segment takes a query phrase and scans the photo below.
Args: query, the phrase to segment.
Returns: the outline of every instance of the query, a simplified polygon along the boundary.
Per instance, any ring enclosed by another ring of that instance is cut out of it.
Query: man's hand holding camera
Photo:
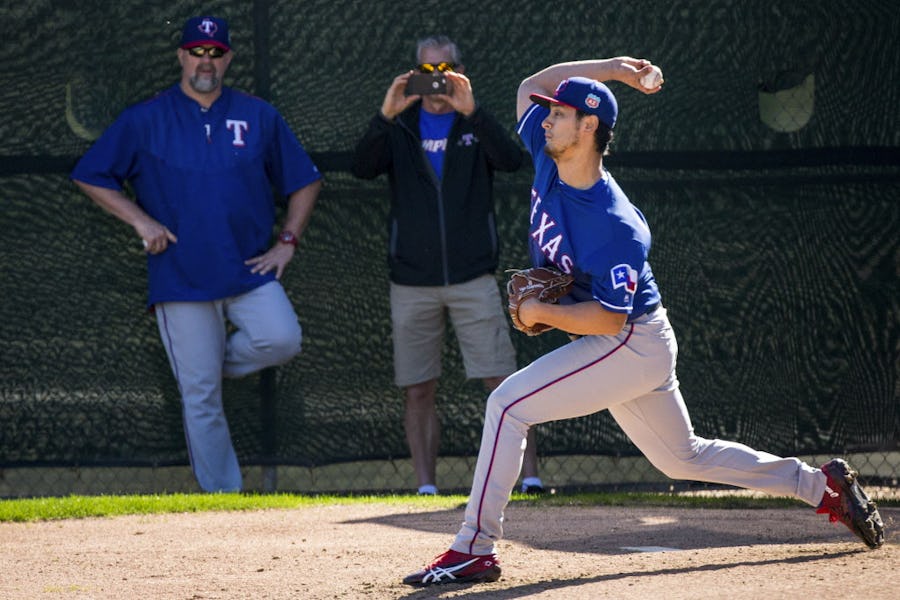
[[[447,93],[421,94],[406,94],[411,77],[423,75],[415,70],[411,70],[396,77],[387,91],[382,105],[381,112],[385,119],[392,121],[401,113],[416,101],[427,97],[430,104],[445,104],[468,118],[475,111],[475,102],[470,80],[464,74],[448,69],[439,75],[446,79],[446,87]]]
[[[382,115],[388,120],[392,121],[402,112],[421,97],[420,95],[405,95],[405,91],[409,78],[415,71],[411,70],[396,77],[388,89],[383,102],[381,110]]]
[[[475,102],[470,80],[464,74],[453,71],[449,71],[444,74],[448,80],[448,94],[438,95],[436,97],[445,101],[456,111],[467,117],[471,116],[475,109]]]

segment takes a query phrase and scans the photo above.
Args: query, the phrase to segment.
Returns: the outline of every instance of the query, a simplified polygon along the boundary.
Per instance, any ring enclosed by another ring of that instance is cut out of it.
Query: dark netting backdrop
[[[386,251],[387,180],[359,181],[348,172],[352,148],[396,75],[412,66],[417,38],[443,32],[459,43],[478,101],[514,131],[516,87],[523,77],[553,62],[628,54],[651,59],[665,71],[665,89],[652,97],[612,82],[621,109],[609,168],[648,219],[655,235],[651,261],[680,343],[679,378],[698,434],[734,439],[778,454],[860,456],[869,479],[896,492],[900,460],[900,146],[900,14],[894,0],[831,1],[583,1],[561,7],[510,1],[179,1],[34,0],[0,3],[0,31],[5,47],[0,79],[0,174],[3,196],[0,230],[0,496],[63,494],[74,490],[66,473],[93,468],[183,468],[187,463],[179,397],[152,316],[145,309],[145,266],[139,241],[127,227],[92,204],[67,178],[72,165],[122,109],[174,83],[180,75],[174,51],[185,17],[210,13],[229,18],[236,55],[225,83],[266,98],[280,110],[327,177],[313,219],[283,280],[304,327],[304,352],[286,366],[225,384],[226,408],[236,448],[245,467],[304,469],[407,460],[400,391],[393,385]],[[479,383],[465,380],[451,330],[437,399],[443,430],[441,457],[461,457],[469,468],[480,439],[485,395]],[[638,453],[606,413],[538,427],[541,461],[561,456],[635,457]],[[531,167],[495,178],[502,243],[501,270],[524,266]],[[520,366],[568,339],[557,331],[535,339],[514,334]],[[362,468],[336,489],[411,487],[413,479],[379,486]],[[115,492],[129,487],[114,478],[90,491]],[[444,487],[466,487],[467,471]],[[547,471],[558,487],[572,482]],[[149,488],[174,489],[164,479]]]

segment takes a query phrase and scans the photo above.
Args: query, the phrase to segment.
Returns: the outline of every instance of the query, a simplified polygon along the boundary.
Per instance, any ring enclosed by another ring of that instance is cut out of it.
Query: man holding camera
[[[417,68],[396,77],[388,89],[380,111],[371,121],[355,150],[353,174],[367,180],[388,172],[391,190],[389,263],[395,382],[405,390],[405,429],[420,494],[437,494],[435,470],[441,432],[435,406],[436,385],[440,375],[445,315],[449,313],[462,353],[467,377],[481,379],[490,392],[518,368],[507,319],[494,273],[498,267],[499,247],[492,188],[494,170],[515,171],[522,165],[523,155],[518,144],[489,113],[477,105],[456,44],[444,35],[422,39],[417,45]],[[538,474],[533,429],[523,464],[523,491],[543,492]]]

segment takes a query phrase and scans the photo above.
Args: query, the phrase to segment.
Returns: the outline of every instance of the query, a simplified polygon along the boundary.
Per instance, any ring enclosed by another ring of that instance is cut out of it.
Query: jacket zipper
[[[437,191],[437,197],[440,241],[441,261],[443,277],[445,286],[450,284],[445,213],[442,190],[442,184],[432,166],[422,146],[420,136],[414,133],[403,121],[399,121],[403,127],[416,141],[416,145],[430,176],[431,180]],[[448,155],[451,146],[450,141],[456,129],[457,120],[455,119],[448,136],[447,148],[445,151],[444,160],[446,165]]]

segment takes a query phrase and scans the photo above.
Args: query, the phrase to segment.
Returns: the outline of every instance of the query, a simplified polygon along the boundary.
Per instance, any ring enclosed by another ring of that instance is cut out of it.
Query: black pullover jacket
[[[479,106],[469,118],[457,113],[448,136],[442,180],[438,179],[422,148],[419,132],[420,102],[416,102],[390,123],[380,113],[374,117],[356,147],[352,172],[357,177],[371,179],[388,172],[391,195],[388,262],[391,282],[413,286],[438,286],[465,282],[487,273],[494,273],[498,267],[499,243],[495,220],[493,193],[494,170],[515,171],[522,165],[523,153],[518,144],[489,113]]]

